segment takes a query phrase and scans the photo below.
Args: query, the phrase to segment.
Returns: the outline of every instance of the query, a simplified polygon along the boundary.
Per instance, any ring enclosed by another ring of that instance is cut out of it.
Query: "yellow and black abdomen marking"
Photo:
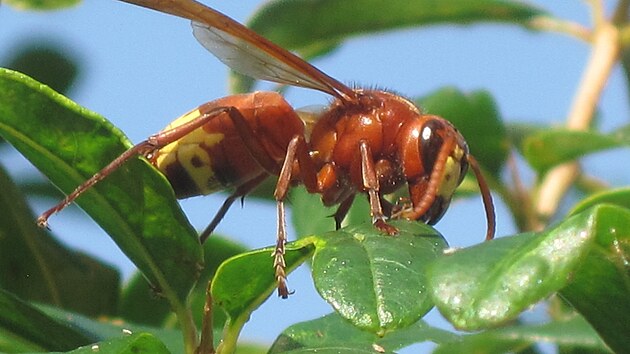
[[[263,173],[259,165],[251,156],[228,115],[224,113],[215,117],[203,126],[180,139],[164,147],[154,154],[152,162],[167,178],[171,184],[178,198],[185,198],[200,195],[204,195],[239,186]],[[217,106],[216,101],[204,105],[182,116],[169,125],[165,130],[172,129],[198,117],[204,112],[208,112]]]
[[[201,127],[154,153],[150,160],[169,180],[178,198],[209,194],[221,190],[240,187],[269,173],[255,159],[237,130],[232,119],[228,113],[222,113],[211,118]],[[280,166],[286,153],[286,147],[293,136],[303,134],[304,124],[284,99],[278,93],[264,92],[230,96],[209,102],[175,120],[165,130],[174,129],[203,115],[222,107],[232,107],[238,110],[249,126],[251,135],[246,139],[256,139],[258,144],[266,155]]]
[[[165,174],[173,187],[177,196],[181,198],[192,196],[209,194],[225,188],[224,182],[219,181],[216,177],[213,165],[212,147],[220,143],[224,138],[224,134],[218,132],[214,133],[207,133],[203,127],[192,132],[179,140],[168,145],[159,150],[152,159],[154,164],[161,172]],[[165,130],[173,129],[200,116],[200,110],[196,109],[180,117],[167,126]]]

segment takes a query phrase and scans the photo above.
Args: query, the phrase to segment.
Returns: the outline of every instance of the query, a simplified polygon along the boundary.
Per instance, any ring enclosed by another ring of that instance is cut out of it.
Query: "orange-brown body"
[[[370,188],[365,179],[364,162],[359,144],[364,143],[369,149],[368,163],[373,164],[377,184],[374,188],[382,204],[389,205],[381,197],[393,192],[406,183],[410,186],[410,202],[417,207],[426,193],[435,158],[442,143],[434,146],[422,143],[422,130],[428,127],[433,135],[426,138],[444,140],[440,129],[446,122],[440,118],[423,114],[410,102],[396,95],[382,91],[358,91],[360,99],[350,106],[347,102],[336,101],[316,119],[311,131],[289,104],[279,94],[272,92],[259,92],[226,97],[205,104],[176,120],[164,130],[170,130],[217,108],[232,107],[241,115],[247,126],[244,130],[237,129],[233,115],[226,111],[209,120],[203,126],[153,153],[151,162],[166,175],[179,198],[212,193],[224,189],[246,187],[236,195],[244,195],[271,174],[278,175],[286,158],[289,142],[296,137],[302,137],[309,156],[310,165],[296,157],[293,163],[290,182],[303,182],[310,192],[321,194],[323,202],[326,206],[343,205],[336,217],[339,223],[357,192],[365,192]],[[453,128],[457,145],[448,154],[458,162],[445,170],[444,178],[457,180],[442,192],[438,191],[418,218],[434,224],[441,217],[455,188],[465,173],[466,165],[462,159],[467,152],[464,140]],[[391,211],[388,205],[385,213],[388,217]]]
[[[210,120],[197,130],[155,152],[149,160],[167,176],[178,198],[183,198],[208,194],[245,185],[275,172],[265,170],[249,151],[244,139],[238,132],[229,114],[223,113]],[[183,121],[194,119],[205,113],[221,107],[235,107],[242,114],[251,130],[251,135],[261,142],[264,149],[263,153],[270,157],[279,167],[283,163],[286,153],[286,148],[293,135],[304,135],[304,124],[292,108],[279,94],[271,92],[257,92],[249,94],[235,95],[208,102],[171,123],[165,130],[171,129],[181,125]],[[182,153],[182,149],[188,149],[188,153]],[[216,138],[207,139],[208,135]]]

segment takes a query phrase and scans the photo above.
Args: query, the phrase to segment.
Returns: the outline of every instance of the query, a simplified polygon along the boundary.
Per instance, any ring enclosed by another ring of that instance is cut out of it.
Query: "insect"
[[[479,184],[488,223],[486,239],[493,238],[495,226],[494,209],[489,189],[463,137],[449,122],[437,116],[424,114],[407,99],[387,91],[351,88],[322,72],[310,64],[224,15],[193,0],[122,0],[127,2],[192,20],[193,33],[199,42],[229,67],[253,78],[322,91],[333,97],[332,103],[308,123],[300,111],[293,109],[277,92],[257,92],[225,97],[204,104],[177,119],[162,131],[135,145],[78,187],[61,202],[41,215],[37,223],[46,227],[48,218],[68,205],[81,194],[134,156],[142,155],[167,177],[178,198],[209,194],[220,190],[233,189],[209,225],[199,236],[202,242],[211,234],[235,200],[244,197],[270,175],[279,176],[274,195],[277,202],[278,230],[276,245],[273,257],[279,296],[285,298],[290,294],[286,282],[284,248],[286,240],[284,201],[291,186],[301,182],[310,193],[320,194],[325,206],[339,205],[334,217],[338,229],[357,194],[367,194],[373,225],[385,234],[394,235],[398,230],[387,223],[387,218],[401,218],[435,224],[445,212],[453,194],[470,166]],[[404,186],[408,186],[409,197],[399,203],[392,203],[383,197]]]

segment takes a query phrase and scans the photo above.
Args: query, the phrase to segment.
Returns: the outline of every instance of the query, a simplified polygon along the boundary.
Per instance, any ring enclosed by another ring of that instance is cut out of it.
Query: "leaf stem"
[[[619,57],[620,50],[618,29],[610,22],[596,20],[599,22],[595,32],[592,52],[573,100],[568,116],[566,125],[567,129],[582,130],[587,130],[595,114],[596,107],[606,83],[615,64]],[[579,174],[579,166],[575,162],[561,165],[550,171],[545,177],[539,187],[535,204],[535,209],[539,217],[534,229],[542,229],[556,211],[561,200]],[[602,4],[597,0],[592,0],[595,14],[594,18],[600,17],[598,6]]]
[[[235,352],[238,339],[241,331],[244,325],[249,318],[249,313],[245,316],[239,316],[233,319],[230,319],[225,328],[221,343],[217,347],[216,354],[231,354]]]
[[[546,16],[539,16],[529,22],[530,27],[537,30],[562,33],[572,36],[586,42],[591,42],[594,34],[587,28],[577,23],[570,21],[561,20],[557,18]]]

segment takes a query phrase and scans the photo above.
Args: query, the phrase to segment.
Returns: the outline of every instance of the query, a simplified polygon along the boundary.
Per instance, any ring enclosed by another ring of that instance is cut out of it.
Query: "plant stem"
[[[567,120],[566,128],[577,130],[587,130],[595,114],[596,107],[606,83],[614,66],[618,59],[620,51],[618,29],[613,25],[605,20],[601,21],[596,19],[598,26],[595,32],[592,52],[574,98]],[[561,200],[580,172],[576,162],[561,165],[550,171],[545,177],[538,190],[535,207],[539,218],[535,229],[542,229],[556,211]],[[600,16],[597,7],[600,1],[594,1],[595,16]]]
[[[182,306],[174,309],[180,325],[181,327],[184,343],[185,353],[192,354],[196,351],[198,342],[197,337],[197,333],[195,324],[190,311],[187,307]]]
[[[209,282],[206,291],[206,298],[204,306],[203,322],[202,327],[201,334],[201,338],[199,346],[194,354],[215,354],[214,346],[213,325],[213,302],[211,294],[211,282]]]
[[[599,27],[606,21],[604,13],[605,13],[604,9],[604,5],[602,0],[588,0],[587,2],[589,3],[592,9],[591,11],[592,13],[592,19],[594,27],[597,28]]]
[[[512,180],[512,189],[501,190],[500,194],[510,210],[518,231],[523,232],[532,230],[535,218],[534,216],[530,194],[521,179],[518,171],[518,167],[513,150],[507,160],[507,164]]]

